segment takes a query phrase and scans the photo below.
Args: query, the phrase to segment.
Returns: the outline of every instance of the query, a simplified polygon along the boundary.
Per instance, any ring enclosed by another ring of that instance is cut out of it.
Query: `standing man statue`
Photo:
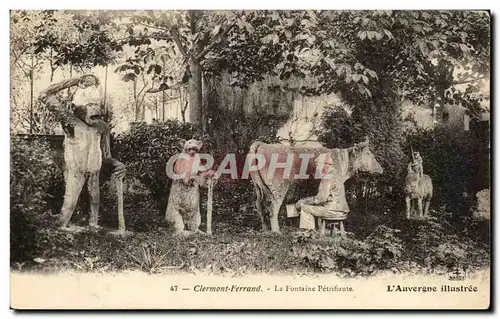
[[[122,163],[111,157],[110,146],[110,130],[108,125],[103,119],[104,113],[102,109],[99,81],[94,75],[85,75],[68,79],[55,84],[51,85],[40,93],[39,99],[42,104],[46,106],[61,124],[64,132],[64,163],[65,194],[60,219],[61,230],[75,230],[75,227],[68,227],[82,189],[86,181],[90,196],[90,211],[89,226],[93,228],[99,227],[98,220],[100,199],[99,176],[101,168],[110,172],[111,178],[121,180],[125,174],[126,168]],[[60,91],[76,87],[78,89],[72,97],[70,109],[66,107],[65,102],[60,100],[56,95]]]

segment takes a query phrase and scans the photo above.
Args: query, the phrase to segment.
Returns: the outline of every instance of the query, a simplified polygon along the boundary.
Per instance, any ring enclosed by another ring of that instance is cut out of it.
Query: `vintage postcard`
[[[489,11],[452,10],[164,10],[139,11],[10,10],[10,237],[11,309],[462,309],[487,310],[491,305],[490,141],[491,16]]]

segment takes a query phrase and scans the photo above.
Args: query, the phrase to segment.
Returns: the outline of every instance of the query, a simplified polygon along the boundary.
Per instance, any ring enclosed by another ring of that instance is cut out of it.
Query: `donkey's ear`
[[[203,142],[202,141],[198,141],[197,144],[200,150],[202,148],[203,144]]]

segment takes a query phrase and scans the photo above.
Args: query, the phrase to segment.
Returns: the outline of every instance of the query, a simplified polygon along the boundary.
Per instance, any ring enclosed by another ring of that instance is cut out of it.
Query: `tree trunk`
[[[108,70],[108,65],[106,65],[105,67],[105,71],[104,88],[104,92],[103,103],[104,113],[107,115],[105,116],[109,115],[107,113],[106,99],[107,93],[107,88]]]
[[[165,101],[166,97],[165,94],[166,94],[164,89],[162,92],[162,121],[165,122]]]
[[[195,58],[202,50],[202,44],[197,40],[194,44],[189,63],[190,77],[188,82],[189,104],[189,119],[192,124],[202,124],[203,117],[202,116],[203,112],[202,107],[202,70],[200,61]],[[190,17],[191,33],[194,35],[197,31],[196,25],[200,12],[192,9],[189,13]]]
[[[142,121],[141,114],[141,109],[137,102],[136,101],[135,110],[135,121],[137,122]]]
[[[159,115],[158,100],[157,96],[155,96],[155,119],[159,121]]]
[[[165,90],[162,90],[162,121],[165,122],[165,104],[166,94]],[[163,72],[163,76],[165,76],[165,61],[166,60],[162,59],[163,63],[162,72]]]
[[[432,101],[433,113],[432,111],[433,118],[432,127],[435,127],[437,118],[437,110],[436,103],[437,103],[436,99],[433,99]]]
[[[186,122],[185,113],[187,109],[188,105],[188,102],[186,101],[184,106],[180,108],[182,109],[181,110],[182,122],[184,123]]]
[[[445,88],[443,87],[439,89],[439,94],[438,99],[439,103],[439,107],[437,111],[436,117],[438,122],[443,120],[443,115],[445,112]]]
[[[53,59],[52,61],[53,57],[53,52],[51,47],[50,50],[50,60],[49,58],[50,66],[50,81],[52,84],[53,80],[53,79],[56,68],[54,68]]]
[[[33,89],[34,85],[33,81],[34,83],[34,68],[33,55],[31,58],[31,69],[29,74],[30,82],[30,134],[33,134],[34,118],[33,114],[34,102],[34,91]]]
[[[191,75],[189,79],[188,87],[189,93],[189,119],[191,123],[197,124],[201,124],[202,120],[202,87],[201,66],[199,62],[191,58],[190,65],[190,71]]]

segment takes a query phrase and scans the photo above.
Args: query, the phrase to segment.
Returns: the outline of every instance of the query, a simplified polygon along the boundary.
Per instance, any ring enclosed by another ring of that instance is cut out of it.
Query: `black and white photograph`
[[[10,308],[15,309],[153,309],[160,310],[207,309],[301,309],[461,309],[488,310],[491,306],[491,164],[490,121],[491,11],[483,10],[227,10],[9,10],[10,93]]]

